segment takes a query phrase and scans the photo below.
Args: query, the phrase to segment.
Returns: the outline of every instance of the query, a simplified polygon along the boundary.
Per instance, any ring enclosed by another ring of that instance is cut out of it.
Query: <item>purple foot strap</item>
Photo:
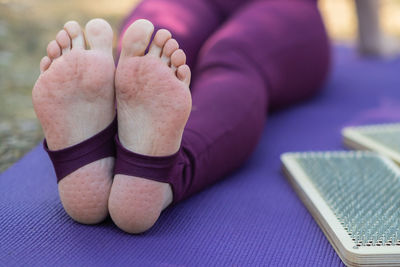
[[[115,139],[117,158],[115,165],[114,174],[123,174],[157,181],[171,184],[175,196],[176,192],[175,180],[178,178],[177,174],[179,171],[178,161],[179,151],[173,155],[160,157],[148,156],[135,153],[124,148],[116,134]]]
[[[117,131],[117,121],[116,117],[109,126],[94,136],[78,144],[61,150],[52,151],[48,148],[46,140],[43,141],[43,147],[48,154],[52,162],[57,178],[57,183],[66,176],[85,165],[100,159],[108,157],[115,157],[115,149],[113,137],[114,137]]]

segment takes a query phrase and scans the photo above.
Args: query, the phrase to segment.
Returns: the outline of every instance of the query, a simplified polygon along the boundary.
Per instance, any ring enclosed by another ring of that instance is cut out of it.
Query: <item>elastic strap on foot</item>
[[[117,158],[115,165],[114,174],[121,174],[144,178],[161,182],[168,183],[172,183],[172,182],[176,175],[176,165],[178,159],[179,151],[172,155],[168,156],[157,157],[153,156],[148,156],[135,153],[124,148],[116,134],[115,139]]]
[[[114,137],[117,131],[117,119],[115,118],[111,124],[107,128],[90,138],[73,146],[60,150],[53,151],[49,150],[46,140],[43,141],[43,145],[44,149],[48,154],[52,162],[57,178],[57,183],[59,181],[69,174],[86,165],[97,160],[108,157],[115,157],[115,152]]]

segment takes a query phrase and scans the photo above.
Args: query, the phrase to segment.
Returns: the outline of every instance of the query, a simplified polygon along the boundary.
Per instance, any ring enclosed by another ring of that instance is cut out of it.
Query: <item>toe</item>
[[[68,21],[64,26],[64,30],[67,32],[70,37],[72,41],[72,48],[77,48],[84,49],[85,47],[85,43],[83,33],[79,24],[75,21]]]
[[[57,58],[61,55],[61,49],[57,42],[54,40],[50,42],[47,47],[47,51],[48,57],[52,60],[56,59]]]
[[[161,52],[163,47],[168,40],[171,39],[172,35],[171,34],[168,30],[164,29],[159,29],[161,30],[158,30],[150,46],[150,48],[148,54],[156,57],[160,57],[161,56]]]
[[[161,59],[167,64],[169,65],[171,60],[171,58],[170,58],[174,51],[175,52],[178,48],[179,50],[179,45],[177,41],[174,39],[169,39],[165,44],[163,48]]]
[[[86,25],[86,37],[90,46],[92,50],[101,50],[112,53],[113,36],[113,32],[111,27],[108,22],[102,19],[91,19]]]
[[[71,45],[71,40],[68,34],[65,30],[62,30],[57,34],[56,39],[56,40],[62,51],[62,54],[68,53],[70,51]]]
[[[51,61],[49,57],[47,56],[46,56],[42,58],[40,62],[40,69],[41,73],[42,73],[48,69],[51,63]]]
[[[180,66],[177,69],[176,76],[177,74],[178,79],[185,83],[189,88],[189,86],[191,78],[191,73],[190,69],[188,65],[185,64]]]
[[[176,71],[178,67],[186,63],[186,56],[182,49],[178,49],[173,52],[171,56],[171,67],[173,71]]]
[[[152,34],[154,30],[153,24],[149,21],[144,19],[140,19],[132,23],[126,31],[123,38],[122,44],[121,59],[125,57],[134,56],[139,56],[143,55],[149,43]]]

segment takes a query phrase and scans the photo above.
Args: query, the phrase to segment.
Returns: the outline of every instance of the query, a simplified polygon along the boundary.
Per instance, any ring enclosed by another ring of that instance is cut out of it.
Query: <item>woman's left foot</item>
[[[180,146],[183,132],[191,110],[191,95],[189,90],[190,74],[190,69],[185,63],[186,57],[183,51],[179,49],[177,41],[171,38],[171,34],[166,30],[159,30],[156,34],[147,54],[145,52],[154,29],[152,23],[146,20],[137,20],[127,30],[123,39],[121,56],[117,67],[115,80],[118,118],[119,138],[124,147],[135,153],[151,156],[168,156],[177,152]],[[117,174],[114,179],[109,200],[109,212],[114,222],[123,230],[130,233],[139,233],[147,230],[156,222],[162,210],[172,202],[172,191],[169,184],[143,178]]]
[[[73,21],[67,22],[56,38],[47,46],[48,55],[42,59],[40,66],[41,74],[34,87],[32,94],[34,107],[43,129],[50,150],[58,150],[70,147],[90,138],[104,129],[111,123],[115,116],[114,83],[114,77],[115,67],[112,52],[113,33],[110,25],[102,19],[94,19],[86,24],[86,37],[92,49],[86,49],[84,34],[78,23]],[[65,210],[76,221],[87,224],[92,224],[100,222],[108,216],[108,201],[112,178],[112,172],[114,165],[114,157],[109,157],[95,161],[84,166],[64,177],[58,184],[60,197]]]

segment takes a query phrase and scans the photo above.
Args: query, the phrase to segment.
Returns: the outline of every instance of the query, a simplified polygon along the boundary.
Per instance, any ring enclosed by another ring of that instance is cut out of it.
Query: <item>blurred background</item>
[[[55,38],[56,34],[67,20],[76,20],[83,25],[92,18],[101,17],[110,22],[116,33],[118,31],[122,20],[139,0],[120,0],[116,1],[102,0],[71,0],[67,1],[55,0],[0,0],[0,172],[5,170],[38,143],[43,138],[41,129],[36,119],[31,102],[31,90],[39,74],[39,61],[45,55],[47,43]],[[357,36],[357,19],[354,0],[320,0],[319,4],[330,36],[335,43],[356,44]],[[379,0],[378,8],[380,16],[379,21],[384,34],[395,40],[400,38],[400,0]]]

